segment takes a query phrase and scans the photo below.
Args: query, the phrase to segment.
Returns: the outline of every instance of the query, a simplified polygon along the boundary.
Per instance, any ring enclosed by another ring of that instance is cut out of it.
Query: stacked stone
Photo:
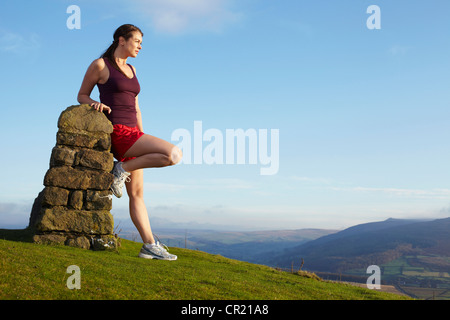
[[[114,177],[110,172],[114,164],[113,156],[110,152],[111,143],[110,136],[113,128],[111,123],[104,114],[95,110],[87,104],[68,107],[59,117],[58,124],[57,141],[50,158],[50,167],[44,178],[44,188],[35,200],[30,217],[30,228],[34,230],[33,240],[38,243],[62,244],[89,249],[114,249],[117,245],[117,240],[114,234],[114,222],[111,214],[112,202],[109,189]]]

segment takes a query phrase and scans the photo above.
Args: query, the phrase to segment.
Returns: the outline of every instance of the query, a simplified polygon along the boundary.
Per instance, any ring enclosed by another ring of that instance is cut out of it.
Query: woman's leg
[[[129,198],[129,207],[131,219],[138,231],[144,243],[148,243],[153,244],[155,242],[150,225],[148,214],[143,198],[143,170],[135,170],[131,172],[131,180],[126,183],[126,187]]]
[[[134,159],[123,162],[122,167],[125,171],[130,172],[138,169],[156,167],[163,167],[173,165],[179,162],[182,157],[182,151],[171,143],[156,137],[146,134],[145,134],[134,143],[125,154],[124,157],[137,157]]]
[[[126,184],[127,191],[129,198],[129,206],[131,219],[138,230],[144,243],[154,244],[155,242],[151,229],[147,210],[143,198],[143,168],[162,167],[173,165],[177,163],[181,160],[182,154],[181,150],[169,142],[153,136],[145,134],[136,141],[124,155],[125,158],[130,157],[137,157],[120,164],[122,169],[131,174],[130,179]]]

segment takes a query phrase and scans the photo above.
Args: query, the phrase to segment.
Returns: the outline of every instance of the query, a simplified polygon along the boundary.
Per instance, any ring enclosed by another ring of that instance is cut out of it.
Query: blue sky
[[[0,83],[2,123],[1,161],[3,181],[0,196],[0,227],[26,227],[33,200],[42,189],[51,151],[55,144],[57,116],[67,107],[77,103],[76,96],[86,69],[111,43],[114,30],[123,23],[133,23],[144,31],[143,48],[137,58],[127,61],[136,67],[141,87],[139,98],[146,132],[170,141],[173,131],[182,128],[194,133],[194,121],[202,121],[203,131],[215,128],[225,135],[226,129],[279,129],[279,171],[273,175],[260,175],[261,164],[226,165],[186,164],[145,171],[145,197],[154,227],[212,227],[220,229],[265,229],[344,228],[355,224],[392,218],[437,218],[449,216],[450,194],[450,141],[449,137],[450,65],[450,3],[445,0],[396,1],[229,0],[29,1],[17,0],[0,3],[0,57],[3,62]],[[129,223],[127,197],[113,200],[112,212],[117,222]],[[369,30],[366,25],[369,5],[378,5],[381,11],[381,29]],[[69,29],[66,23],[71,14],[65,11],[71,4],[80,7],[80,29]],[[94,88],[92,97],[98,100],[98,89]]]

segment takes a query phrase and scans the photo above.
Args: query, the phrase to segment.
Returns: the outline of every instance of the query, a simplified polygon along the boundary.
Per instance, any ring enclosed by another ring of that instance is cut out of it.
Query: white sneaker
[[[158,241],[154,244],[144,244],[141,249],[139,253],[138,257],[148,259],[170,260],[172,261],[177,260],[177,256],[172,254],[168,253],[167,247],[165,245],[161,245]]]
[[[114,180],[110,188],[114,195],[119,199],[122,195],[122,190],[125,182],[127,182],[131,181],[130,177],[129,179],[130,173],[125,171],[122,167],[122,162],[116,162],[112,171],[112,173],[114,176]]]

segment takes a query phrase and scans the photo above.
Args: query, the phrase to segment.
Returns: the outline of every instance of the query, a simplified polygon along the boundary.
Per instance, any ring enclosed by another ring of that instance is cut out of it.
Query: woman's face
[[[138,53],[142,47],[142,36],[139,32],[135,31],[137,32],[133,32],[131,37],[123,42],[123,47],[126,52],[127,52],[128,56],[135,57],[136,57]]]

